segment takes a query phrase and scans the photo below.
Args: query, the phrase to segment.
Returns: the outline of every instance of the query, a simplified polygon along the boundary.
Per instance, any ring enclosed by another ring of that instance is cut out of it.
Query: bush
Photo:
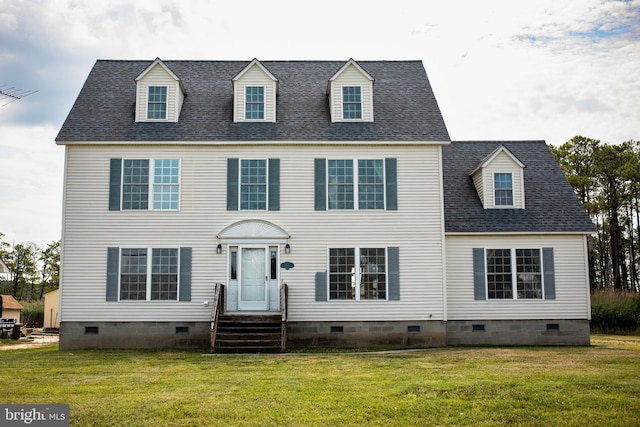
[[[605,334],[610,333],[616,334],[625,333],[636,333],[640,332],[640,295],[634,293],[603,290],[597,290],[591,294],[591,310],[592,314],[591,327],[592,332]]]
[[[22,316],[22,322],[24,327],[33,328],[39,328],[43,327],[44,323],[44,302],[33,302],[31,303],[20,303],[23,305]]]

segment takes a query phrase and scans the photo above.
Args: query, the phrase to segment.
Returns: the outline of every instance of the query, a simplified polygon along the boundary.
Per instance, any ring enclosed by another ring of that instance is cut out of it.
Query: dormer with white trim
[[[518,160],[504,145],[501,145],[482,161],[470,174],[483,206],[486,209],[525,209],[524,175],[524,171],[525,165]]]
[[[233,84],[234,98],[233,122],[276,122],[276,98],[278,94],[278,81],[257,59],[253,59],[237,76],[232,79]]]
[[[374,118],[373,109],[373,87],[374,79],[360,66],[352,59],[349,60],[329,81],[327,90],[332,122],[373,122]]]
[[[135,79],[137,87],[136,92],[135,122],[178,122],[186,91],[181,80],[157,57],[156,60],[150,65]]]

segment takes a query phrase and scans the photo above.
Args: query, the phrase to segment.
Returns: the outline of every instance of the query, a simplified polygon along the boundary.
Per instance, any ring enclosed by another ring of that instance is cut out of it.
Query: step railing
[[[280,298],[281,320],[281,352],[285,352],[286,348],[287,330],[287,325],[286,327],[288,312],[288,286],[285,282],[280,288]]]
[[[215,351],[215,345],[217,333],[217,329],[219,317],[224,314],[225,296],[225,285],[221,283],[216,283],[214,287],[214,296],[212,302],[211,325],[210,346],[210,350],[213,354]]]

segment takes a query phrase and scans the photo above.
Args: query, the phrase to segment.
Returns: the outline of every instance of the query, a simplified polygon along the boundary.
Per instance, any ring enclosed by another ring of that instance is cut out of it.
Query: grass
[[[59,351],[53,346],[30,350],[9,350],[0,352],[3,374],[0,378],[1,403],[43,404],[64,403],[71,405],[71,426],[413,426],[417,425],[532,426],[638,425],[640,409],[640,338],[594,336],[592,347],[458,347],[379,353],[331,353],[221,356],[189,351]]]

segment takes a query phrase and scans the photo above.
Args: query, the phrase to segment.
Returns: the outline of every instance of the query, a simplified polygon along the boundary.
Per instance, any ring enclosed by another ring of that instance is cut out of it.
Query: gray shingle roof
[[[444,197],[445,231],[450,233],[465,232],[536,232],[540,233],[571,232],[594,232],[594,226],[544,141],[455,141],[443,148]],[[476,166],[500,145],[504,145],[509,151],[525,165],[525,209],[484,209],[470,175]]]
[[[252,61],[163,61],[182,81],[187,92],[179,123],[136,123],[134,119],[136,86],[134,79],[154,61],[129,61],[99,60],[95,64],[56,139],[57,142],[174,140],[195,141],[288,140],[314,141],[335,140],[449,141],[449,136],[424,68],[421,61],[357,61],[374,79],[374,123],[331,123],[326,89],[329,80],[347,61],[260,61],[279,81],[276,123],[233,123],[232,114],[233,94],[232,79]]]

